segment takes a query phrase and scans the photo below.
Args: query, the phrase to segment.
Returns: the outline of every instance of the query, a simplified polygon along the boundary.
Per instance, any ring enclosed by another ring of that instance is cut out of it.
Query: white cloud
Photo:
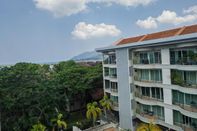
[[[56,16],[60,17],[61,16],[69,16],[73,14],[76,14],[85,10],[86,8],[86,0],[34,0],[36,7],[40,9],[46,10],[51,12]]]
[[[167,10],[164,10],[161,15],[157,17],[157,21],[161,23],[173,24],[176,25],[188,22],[192,22],[197,19],[197,14],[190,14],[183,16],[177,16],[176,12],[171,11]]]
[[[88,3],[101,3],[107,5],[118,4],[120,5],[129,7],[134,6],[144,5],[144,6],[149,4],[157,0],[33,0],[37,8],[51,12],[56,16],[69,16],[73,14],[76,14],[85,10],[88,8]]]
[[[113,4],[113,3],[118,4],[120,5],[129,7],[130,6],[135,6],[144,5],[144,6],[149,4],[157,0],[87,0],[90,2],[102,3]]]
[[[197,5],[193,6],[188,8],[188,9],[182,11],[185,13],[196,13],[197,15]]]
[[[197,20],[197,5],[195,6],[190,7],[186,10],[183,10],[183,14],[184,14],[186,15],[178,16],[176,12],[168,10],[164,10],[158,17],[153,17],[149,16],[147,19],[143,20],[138,20],[136,23],[139,27],[147,29],[156,28],[158,24],[170,24],[177,25],[185,23],[189,23],[193,22]]]
[[[87,39],[100,37],[113,36],[117,36],[121,34],[121,31],[114,25],[107,25],[103,23],[99,24],[91,25],[93,24],[87,24],[84,22],[79,22],[75,27],[71,34],[76,38],[81,39],[85,39],[83,40]]]
[[[138,20],[136,23],[139,27],[147,29],[156,28],[157,28],[157,24],[155,19],[151,17],[149,17],[145,20]]]

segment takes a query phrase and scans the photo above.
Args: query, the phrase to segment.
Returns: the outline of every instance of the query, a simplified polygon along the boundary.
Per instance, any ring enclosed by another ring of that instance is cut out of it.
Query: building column
[[[125,129],[129,129],[133,130],[132,114],[131,109],[132,109],[130,91],[129,74],[129,50],[125,48],[121,49],[117,49],[116,51],[117,67],[117,73],[118,85],[119,109],[119,114],[120,128]]]
[[[169,48],[163,48],[162,50],[161,48],[161,53],[162,65],[170,65],[170,53]],[[170,85],[171,85],[171,73],[170,69],[164,69],[163,67],[162,72],[162,78],[163,84]],[[164,102],[165,104],[172,105],[172,89],[163,88]],[[173,110],[165,107],[164,110],[165,119],[165,123],[169,123],[167,124],[173,125]]]

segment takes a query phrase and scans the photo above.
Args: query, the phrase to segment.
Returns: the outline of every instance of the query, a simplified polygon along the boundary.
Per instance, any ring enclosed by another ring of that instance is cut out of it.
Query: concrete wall
[[[169,48],[163,48],[162,50],[161,48],[161,52],[162,64],[165,65],[170,65],[170,53]],[[170,85],[171,85],[171,73],[170,69],[164,69],[163,67],[162,72],[162,78],[163,84]],[[172,89],[168,88],[163,88],[164,102],[166,104],[172,105]],[[164,109],[165,122],[171,125],[173,125],[173,113],[172,109],[170,109],[166,107]]]
[[[117,69],[118,87],[119,105],[119,112],[120,128],[125,129],[131,129],[133,130],[132,116],[131,111],[131,103],[130,92],[129,75],[129,56],[128,49],[120,49],[116,50],[117,65]]]

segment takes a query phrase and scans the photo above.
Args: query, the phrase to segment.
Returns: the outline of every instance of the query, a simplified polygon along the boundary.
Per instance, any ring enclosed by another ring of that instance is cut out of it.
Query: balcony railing
[[[156,114],[153,113],[155,112],[147,110],[142,112],[143,111],[139,111],[141,110],[137,108],[136,111],[136,113],[142,116],[143,117],[153,121],[160,120],[164,121],[164,117],[156,115]]]
[[[175,58],[173,57],[170,58],[170,62],[171,64],[184,65],[197,65],[197,58],[187,57],[182,57],[177,59],[179,60],[175,60]]]
[[[155,80],[147,79],[143,79],[136,75],[134,77],[135,82],[136,81],[144,82],[155,83],[162,83],[162,80]]]
[[[159,60],[150,61],[149,59],[146,59],[134,58],[133,61],[134,64],[161,64],[161,59]]]
[[[118,93],[118,89],[111,88],[111,92]]]
[[[163,99],[159,99],[154,97],[146,96],[143,95],[138,92],[135,92],[135,96],[142,99],[149,100],[158,101],[163,102]]]
[[[191,126],[183,124],[178,122],[174,122],[174,124],[180,127],[185,131],[197,131],[197,124],[196,123],[192,123],[192,125]]]
[[[193,105],[188,105],[175,102],[173,102],[173,104],[178,106],[188,111],[193,112],[197,112],[197,103],[193,103]]]
[[[186,81],[182,80],[178,78],[172,78],[172,84],[178,85],[184,87],[193,88],[197,88],[197,82],[196,84]]]

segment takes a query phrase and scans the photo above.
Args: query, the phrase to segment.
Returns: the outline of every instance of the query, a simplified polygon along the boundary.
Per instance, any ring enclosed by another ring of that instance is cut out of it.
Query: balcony
[[[147,82],[158,83],[162,83],[162,77],[161,70],[159,69],[154,69],[156,70],[150,69],[137,69],[136,71],[135,69],[134,80],[138,81]]]
[[[111,92],[116,93],[118,93],[118,89],[115,89],[111,88]]]
[[[164,117],[159,116],[153,113],[155,112],[147,110],[141,111],[139,110],[141,109],[136,109],[136,113],[145,118],[149,120],[150,121],[155,122],[153,121],[159,120],[164,121]]]
[[[151,51],[147,52],[135,52],[134,54],[133,63],[136,64],[161,64],[161,55],[160,51]]]
[[[106,77],[113,78],[117,78],[117,69],[116,68],[112,68],[104,67],[104,76]]]
[[[172,84],[178,85],[183,87],[192,88],[197,88],[197,78],[196,80],[197,76],[197,72],[195,71],[183,71],[175,70],[171,70],[171,78]]]
[[[163,102],[163,99],[158,99],[155,97],[146,96],[141,94],[137,92],[135,92],[135,97],[136,97],[146,100],[158,101]]]
[[[159,120],[164,121],[164,108],[160,106],[152,105],[148,105],[142,104],[138,102],[137,101],[136,112],[136,113],[143,117],[148,119],[151,120]]]
[[[197,112],[197,100],[196,102],[197,98],[197,95],[189,94],[181,92],[176,90],[172,90],[172,100],[173,104],[178,106],[188,111],[193,112]]]
[[[173,123],[176,125],[180,127],[185,131],[196,131],[197,127],[196,125],[194,125],[195,127],[188,126],[180,123]]]
[[[186,116],[180,113],[179,111],[173,110],[174,125],[176,125],[180,127],[185,131],[195,131],[196,128],[197,130],[197,119]]]
[[[197,65],[197,48],[192,48],[194,49],[177,49],[177,50],[175,49],[170,51],[170,62],[171,64],[184,65]]]
[[[197,112],[197,104],[195,102],[193,105],[189,105],[183,104],[177,102],[173,102],[173,104],[178,106],[188,111],[193,112]]]
[[[111,54],[104,54],[103,61],[104,64],[116,64],[116,58],[115,53]]]

